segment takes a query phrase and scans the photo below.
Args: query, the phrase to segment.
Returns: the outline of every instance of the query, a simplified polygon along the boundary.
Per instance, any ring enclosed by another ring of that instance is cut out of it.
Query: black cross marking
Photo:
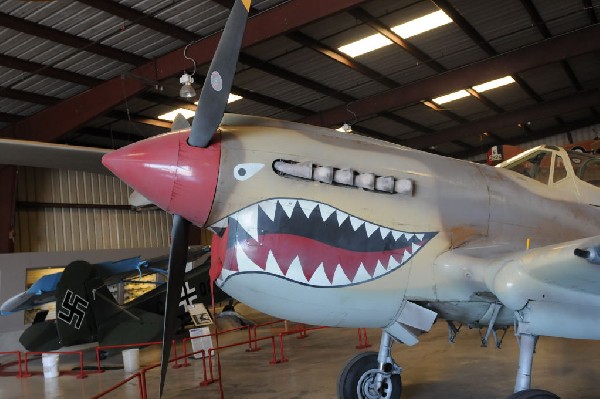
[[[86,312],[89,302],[84,299],[80,296],[75,294],[70,290],[67,290],[61,305],[64,310],[59,311],[57,318],[70,325],[73,324],[74,318],[76,317],[75,325],[73,326],[77,329],[80,329],[85,316]]]
[[[194,287],[190,287],[188,283],[189,282],[185,282],[184,286],[182,286],[181,293],[181,300],[179,303],[179,305],[184,307],[187,311],[187,306],[192,305],[193,301],[197,299],[197,295],[195,293],[196,289]]]

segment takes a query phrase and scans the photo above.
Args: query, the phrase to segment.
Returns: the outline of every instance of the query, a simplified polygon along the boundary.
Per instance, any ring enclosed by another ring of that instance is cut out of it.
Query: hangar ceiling
[[[462,159],[486,151],[491,145],[521,143],[600,122],[600,26],[598,22],[599,0],[509,0],[495,3],[470,0],[258,0],[253,3],[232,92],[242,98],[228,105],[227,112],[265,116],[337,128],[347,122],[354,132]],[[198,91],[233,1],[229,0],[70,0],[36,1],[4,0],[0,5],[0,136],[24,139],[113,148],[166,131],[171,124],[157,117],[176,108],[195,109],[192,101],[178,97],[182,72],[193,73]],[[388,45],[361,55],[349,55],[338,48],[374,34]],[[426,20],[411,21],[434,14],[445,19],[440,25],[420,33]],[[502,78],[508,81],[507,85],[491,89],[479,85]],[[444,95],[458,92],[457,99],[445,102]],[[415,33],[401,30],[417,26]]]

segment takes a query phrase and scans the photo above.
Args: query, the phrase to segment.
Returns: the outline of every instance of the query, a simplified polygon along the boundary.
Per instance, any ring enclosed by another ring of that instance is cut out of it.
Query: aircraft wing
[[[495,275],[487,277],[487,284],[498,298],[506,305],[515,310],[523,308],[528,301],[539,300],[558,302],[586,302],[600,306],[600,236],[588,238],[522,251],[511,254],[497,261],[497,271]]]
[[[102,157],[113,150],[108,149],[98,148],[83,146],[76,146],[43,142],[22,140],[6,139],[0,139],[0,164],[22,166],[77,170],[110,175],[114,175],[101,162]],[[178,114],[174,120],[171,131],[189,129],[190,125],[182,114]],[[136,198],[139,202],[142,197],[138,192]]]
[[[600,332],[597,327],[600,317],[600,236],[596,236],[537,248],[496,255],[493,259],[485,259],[467,255],[469,251],[459,249],[450,251],[438,258],[439,266],[456,266],[471,280],[483,283],[476,291],[489,292],[496,298],[498,303],[514,312],[519,321],[518,333],[581,339],[600,339]]]
[[[10,298],[0,305],[0,315],[7,315],[12,313],[37,307],[42,304],[54,301],[55,299],[55,291],[58,283],[62,275],[62,271],[54,274],[46,275],[37,280],[29,289]]]
[[[102,165],[101,160],[102,156],[111,151],[106,149],[66,145],[41,142],[7,139],[0,139],[0,164],[5,164],[21,166],[52,168],[78,170],[103,174],[112,175],[112,173]]]

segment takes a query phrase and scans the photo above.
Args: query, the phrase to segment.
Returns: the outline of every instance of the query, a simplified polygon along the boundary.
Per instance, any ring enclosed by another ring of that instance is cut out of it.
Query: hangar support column
[[[14,229],[15,213],[16,191],[16,182],[17,168],[14,166],[0,165],[0,180],[1,184],[0,193],[0,253],[9,253],[14,252]]]

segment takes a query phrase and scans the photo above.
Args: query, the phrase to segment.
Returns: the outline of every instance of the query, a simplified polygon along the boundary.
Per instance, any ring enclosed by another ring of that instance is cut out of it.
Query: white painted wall
[[[137,211],[117,209],[84,209],[72,207],[60,208],[38,208],[34,209],[17,206],[16,210],[15,237],[15,252],[73,251],[132,248],[158,248],[168,246],[172,222],[172,217],[163,211]],[[18,170],[17,185],[17,200],[21,202],[64,204],[110,205],[128,205],[128,197],[132,190],[116,177],[80,171],[22,167]]]

